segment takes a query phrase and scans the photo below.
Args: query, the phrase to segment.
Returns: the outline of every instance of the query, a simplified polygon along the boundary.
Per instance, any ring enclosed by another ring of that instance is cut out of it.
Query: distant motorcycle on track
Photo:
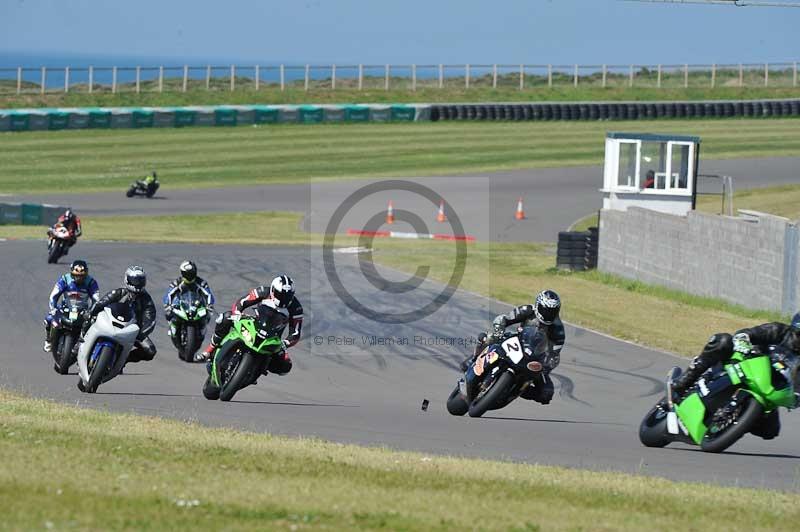
[[[153,197],[160,186],[160,184],[154,171],[151,176],[149,176],[142,180],[138,180],[131,184],[126,193],[127,198],[131,198],[135,196],[141,196],[149,198]]]
[[[170,322],[170,336],[175,347],[178,351],[179,358],[187,362],[194,362],[194,355],[200,347],[204,338],[203,334],[206,320],[208,320],[209,310],[206,306],[204,298],[195,290],[184,290],[174,297],[171,304],[172,318]]]
[[[48,233],[49,237],[48,244],[48,263],[55,264],[62,256],[66,255],[69,248],[72,244],[74,240],[74,236],[72,232],[63,225],[57,223]]]

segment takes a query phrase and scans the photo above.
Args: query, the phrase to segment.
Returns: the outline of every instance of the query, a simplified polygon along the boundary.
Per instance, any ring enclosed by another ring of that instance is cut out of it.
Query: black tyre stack
[[[575,271],[582,271],[597,268],[598,246],[598,229],[594,227],[585,232],[567,231],[559,232],[558,239],[556,264],[557,268]]]

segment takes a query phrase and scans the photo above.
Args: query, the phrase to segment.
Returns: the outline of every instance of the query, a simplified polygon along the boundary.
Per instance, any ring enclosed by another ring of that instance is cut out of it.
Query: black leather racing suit
[[[685,372],[676,381],[673,385],[673,391],[678,394],[682,394],[694,384],[706,370],[719,363],[725,363],[730,359],[734,351],[734,343],[732,335],[725,333],[719,333],[710,337],[701,354],[694,358]],[[800,330],[778,321],[736,331],[737,335],[742,333],[747,334],[753,347],[764,353],[769,352],[769,346],[776,346],[779,352],[787,352],[792,354],[790,364],[797,365],[797,358],[800,353]],[[777,436],[780,430],[780,422],[777,409],[762,419],[762,421],[750,432],[765,439],[771,439]]]
[[[133,311],[140,330],[135,344],[128,357],[127,362],[151,361],[156,354],[156,347],[148,337],[155,328],[156,320],[156,307],[150,295],[144,290],[134,296],[130,291],[123,287],[112,290],[102,297],[92,308],[90,313],[93,318],[106,306],[113,303],[129,304]]]
[[[548,342],[548,350],[549,354],[544,364],[545,370],[539,373],[540,378],[519,395],[523,398],[536,401],[542,404],[549,404],[554,394],[554,385],[548,374],[560,364],[560,353],[565,341],[565,330],[560,318],[556,318],[550,326],[540,323],[536,318],[533,305],[524,305],[513,308],[508,314],[498,315],[493,321],[494,334],[486,336],[481,335],[472,360],[488,345],[493,344],[508,326],[517,324],[521,327],[536,327],[544,331]]]

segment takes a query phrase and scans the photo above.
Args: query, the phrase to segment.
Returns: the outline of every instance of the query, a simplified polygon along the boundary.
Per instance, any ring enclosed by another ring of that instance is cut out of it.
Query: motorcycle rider
[[[156,347],[148,337],[155,328],[156,320],[156,307],[149,293],[145,290],[146,280],[146,273],[141,267],[133,265],[126,269],[125,276],[125,285],[109,292],[97,301],[88,313],[90,318],[97,316],[107,305],[114,303],[128,304],[133,311],[140,329],[135,345],[128,355],[127,362],[151,361],[156,354]],[[92,320],[87,319],[82,336],[84,336],[90,325]]]
[[[69,231],[70,237],[67,241],[68,246],[64,253],[68,255],[68,250],[77,242],[77,238],[82,235],[82,227],[80,219],[70,208],[67,208],[65,212],[58,218],[56,222],[47,232],[48,237],[52,239],[54,235],[54,231],[57,226],[61,225]]]
[[[501,341],[506,328],[510,325],[517,324],[521,327],[535,327],[543,331],[548,341],[548,356],[544,362],[544,370],[537,374],[537,379],[520,394],[522,398],[535,401],[545,405],[550,403],[554,393],[554,386],[549,374],[560,362],[560,353],[565,342],[565,329],[559,317],[561,302],[557,293],[548,289],[538,293],[533,305],[524,305],[513,308],[508,314],[498,315],[493,321],[493,329],[489,333],[480,333],[474,354],[461,363],[461,369],[466,372],[468,386],[474,381],[475,377],[472,367],[478,355],[489,345]]]
[[[243,310],[254,305],[262,305],[286,313],[288,317],[289,335],[282,340],[283,346],[281,353],[272,357],[268,365],[264,370],[265,375],[269,372],[285,375],[292,370],[292,361],[286,350],[298,343],[301,333],[303,314],[303,309],[295,294],[294,282],[288,275],[282,274],[273,279],[269,287],[263,285],[251,290],[246,296],[236,301],[231,310],[218,316],[214,333],[210,343],[203,353],[204,358],[209,360],[208,370],[210,374],[210,362],[215,351],[224,337],[229,333],[232,323],[231,316],[241,314]]]
[[[205,328],[210,317],[210,313],[214,310],[215,299],[210,287],[206,281],[198,276],[198,270],[196,264],[192,261],[188,260],[184,260],[179,267],[180,276],[171,282],[162,300],[164,307],[166,320],[171,323],[173,318],[172,305],[173,299],[185,291],[195,291],[201,295],[205,301],[205,305],[209,312],[201,323],[201,336],[205,336]],[[195,357],[197,361],[204,359],[202,354],[198,353]],[[171,326],[168,333],[171,336],[173,332]]]
[[[143,184],[147,193],[150,193],[152,189],[157,181],[157,175],[155,169],[151,175],[147,175],[142,181]]]
[[[773,362],[780,362],[789,368],[794,380],[795,390],[798,391],[797,371],[800,364],[800,311],[793,316],[790,326],[779,322],[765,323],[754,327],[741,329],[732,336],[726,333],[712,335],[700,354],[691,361],[686,371],[676,378],[671,385],[673,397],[681,397],[694,385],[705,371],[716,364],[728,362],[735,351],[746,355],[754,351],[762,353],[770,353],[770,346],[778,346],[778,352],[769,355]],[[766,439],[774,439],[780,433],[780,422],[777,408],[763,418],[751,433]]]
[[[78,259],[72,262],[69,273],[62,275],[55,283],[49,297],[49,311],[43,322],[45,329],[45,339],[42,347],[44,352],[52,352],[51,332],[52,326],[52,322],[57,312],[59,300],[63,294],[70,292],[78,292],[87,295],[95,304],[99,298],[99,287],[97,281],[90,275],[86,261]]]

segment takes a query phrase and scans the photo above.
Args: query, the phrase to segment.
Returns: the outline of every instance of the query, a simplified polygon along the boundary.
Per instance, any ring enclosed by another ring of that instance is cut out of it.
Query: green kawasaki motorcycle
[[[203,387],[203,395],[210,400],[230,401],[237,391],[255,383],[272,357],[282,351],[281,335],[288,322],[287,316],[275,310],[260,305],[256,316],[244,315],[232,316],[233,323],[230,331],[221,342],[212,359],[210,373]]]
[[[756,428],[765,415],[770,414],[781,406],[790,409],[797,407],[797,398],[794,387],[797,370],[797,358],[793,355],[771,358],[770,354],[756,353],[746,354],[735,352],[729,361],[717,369],[713,368],[704,374],[682,399],[674,398],[670,384],[681,374],[680,368],[674,367],[668,375],[666,399],[662,400],[647,413],[640,425],[639,436],[641,443],[649,447],[663,447],[675,441],[698,445],[706,452],[719,453],[731,446],[743,436]],[[787,362],[776,361],[781,358]]]
[[[209,311],[205,304],[205,299],[194,290],[187,290],[178,294],[171,303],[172,318],[170,322],[170,336],[175,347],[178,351],[179,358],[187,362],[193,362],[195,354],[202,344],[205,324],[208,319]]]

